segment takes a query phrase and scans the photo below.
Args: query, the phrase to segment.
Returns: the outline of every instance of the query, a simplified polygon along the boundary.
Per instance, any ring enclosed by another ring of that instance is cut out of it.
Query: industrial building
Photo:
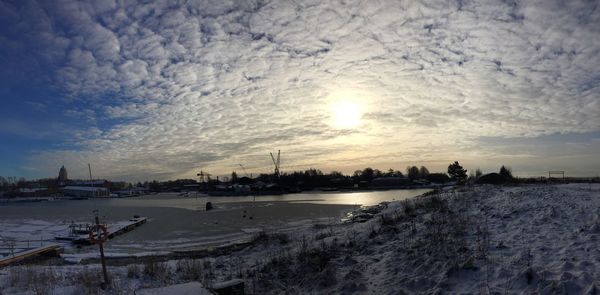
[[[76,197],[80,198],[83,197],[87,198],[98,197],[109,197],[109,190],[104,187],[99,187],[77,186],[67,186],[63,188],[63,193],[65,196]]]

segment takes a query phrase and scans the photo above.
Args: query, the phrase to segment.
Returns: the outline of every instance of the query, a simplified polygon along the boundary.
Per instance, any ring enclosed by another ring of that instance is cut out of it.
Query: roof
[[[32,193],[40,191],[44,191],[48,189],[46,188],[21,188],[20,187],[19,192],[26,193]]]
[[[103,185],[109,181],[105,180],[100,179],[102,180],[84,181],[74,181],[73,184],[80,185]]]

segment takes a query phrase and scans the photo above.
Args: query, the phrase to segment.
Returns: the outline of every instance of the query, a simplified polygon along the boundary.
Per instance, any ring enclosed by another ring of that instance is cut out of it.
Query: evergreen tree
[[[467,170],[462,167],[457,160],[455,162],[449,165],[448,168],[448,174],[452,180],[459,182],[457,183],[462,183],[466,182],[467,176]]]
[[[511,169],[506,167],[504,166],[505,165],[501,166],[499,173],[501,175],[508,179],[512,179],[513,178],[512,174]]]

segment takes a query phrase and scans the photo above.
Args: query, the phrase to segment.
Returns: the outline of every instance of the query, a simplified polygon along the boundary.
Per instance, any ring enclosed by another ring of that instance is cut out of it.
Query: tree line
[[[253,178],[240,176],[234,170],[229,177],[224,177],[221,182],[218,178],[205,180],[208,185],[227,184],[251,184],[261,181],[265,183],[275,183],[282,186],[303,188],[348,187],[363,183],[369,184],[378,179],[391,179],[395,178],[405,180],[403,183],[415,184],[432,183],[444,184],[450,182],[461,184],[477,182],[490,176],[495,177],[492,181],[498,181],[499,177],[502,182],[514,182],[518,180],[513,177],[511,168],[502,165],[497,173],[489,173],[484,175],[479,168],[469,174],[467,170],[462,167],[457,160],[447,166],[447,172],[430,172],[426,166],[407,166],[404,171],[391,169],[381,170],[369,167],[354,171],[351,175],[346,175],[338,170],[325,173],[319,169],[312,168],[301,171],[283,172],[277,179],[274,174],[264,173]],[[197,179],[176,179],[178,180],[160,181],[155,180],[135,183],[119,182],[110,182],[111,190],[120,189],[127,189],[135,186],[147,188],[152,191],[163,191],[183,188],[187,185],[194,185],[200,183]],[[52,178],[33,180],[27,180],[22,177],[6,177],[0,176],[0,192],[16,191],[21,188],[44,187],[52,191],[57,190],[59,185],[56,178]]]

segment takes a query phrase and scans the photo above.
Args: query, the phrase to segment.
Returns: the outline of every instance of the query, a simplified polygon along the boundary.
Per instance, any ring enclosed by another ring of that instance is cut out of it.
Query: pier
[[[108,234],[108,239],[111,239],[115,237],[126,233],[146,223],[147,221],[147,217],[135,217],[127,221],[118,222],[113,224],[107,224]],[[91,245],[91,242],[87,234],[80,234],[82,235],[58,236],[54,238],[57,240],[70,241],[74,244],[79,245]]]
[[[58,256],[63,249],[60,245],[56,244],[51,244],[53,245],[49,245],[31,249],[24,251],[16,253],[8,257],[0,258],[0,267],[4,267],[21,261],[34,259],[41,256],[52,255]]]

